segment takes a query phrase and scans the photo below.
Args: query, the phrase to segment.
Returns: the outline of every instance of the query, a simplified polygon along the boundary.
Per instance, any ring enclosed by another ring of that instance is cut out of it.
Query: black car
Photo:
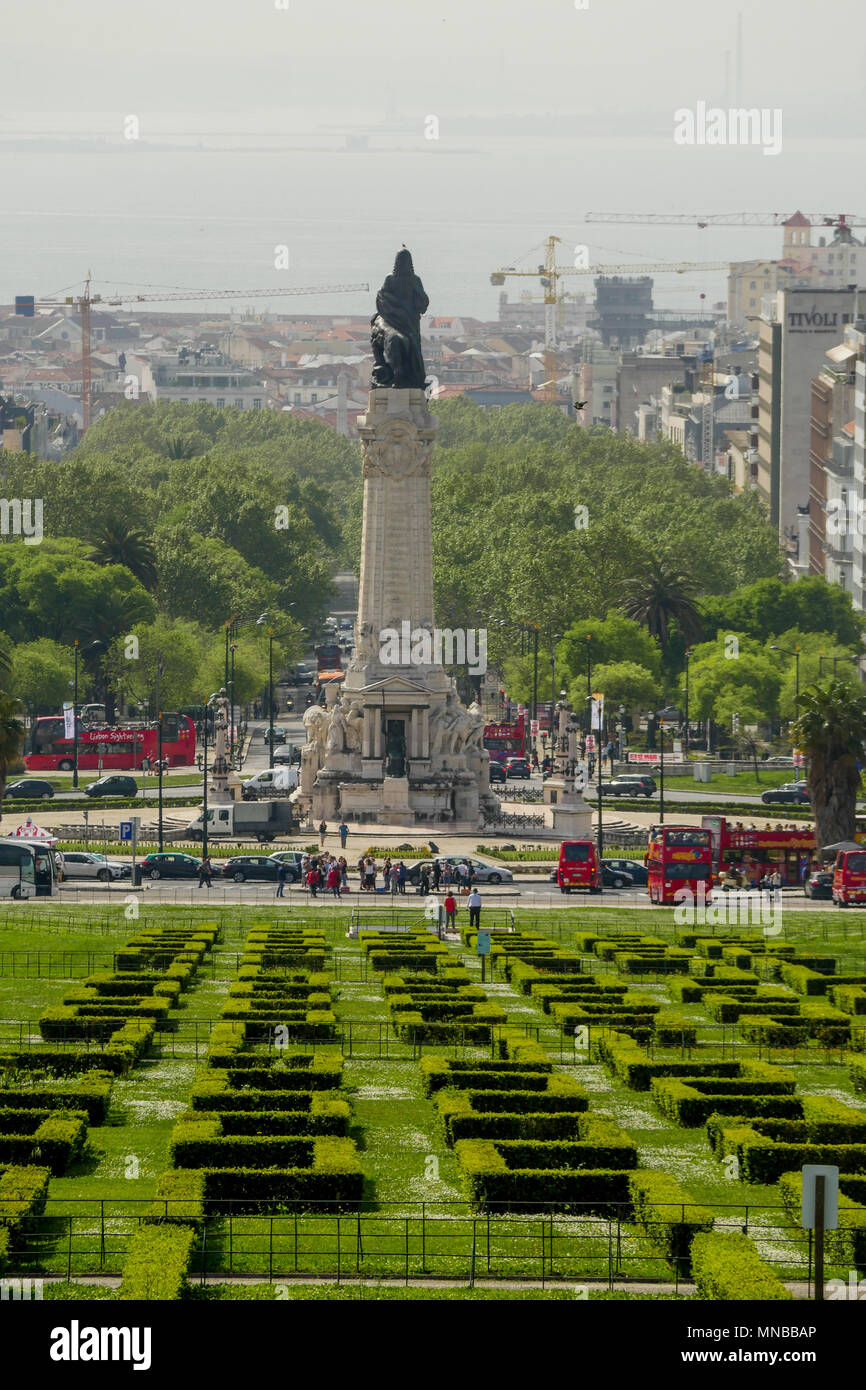
[[[525,758],[519,757],[508,757],[505,763],[505,778],[529,779],[531,776],[531,768],[529,763]]]
[[[198,878],[201,861],[189,855],[181,853],[155,853],[145,857],[141,862],[139,871],[141,876],[157,880],[163,878]]]
[[[503,764],[497,761],[491,761],[489,767],[489,783],[504,783],[506,780],[506,774]]]
[[[804,894],[807,898],[816,899],[832,899],[833,872],[819,871],[808,875],[804,884]]]
[[[133,798],[137,796],[139,790],[138,785],[134,777],[127,775],[120,774],[118,775],[107,775],[90,784],[84,788],[85,794],[90,797],[116,797]]]
[[[628,875],[636,886],[645,886],[648,881],[648,872],[646,867],[642,862],[619,858],[608,858],[603,861],[604,868],[612,873]]]
[[[649,797],[657,791],[657,784],[654,777],[650,774],[623,774],[611,780],[610,786],[620,788],[612,794],[627,795],[643,795]]]
[[[47,800],[54,797],[54,787],[48,781],[32,778],[34,779],[25,779],[7,784],[5,791],[5,797],[11,799]]]
[[[807,807],[811,805],[810,799],[805,782],[796,782],[783,785],[777,788],[769,789],[760,795],[762,803],[767,804],[779,803],[800,805]]]
[[[276,883],[279,865],[277,861],[261,855],[235,856],[226,862],[222,870],[223,876],[232,879],[240,884],[248,879],[262,879]]]

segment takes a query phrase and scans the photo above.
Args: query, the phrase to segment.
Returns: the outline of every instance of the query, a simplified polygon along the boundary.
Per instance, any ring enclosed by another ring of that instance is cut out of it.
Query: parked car
[[[273,862],[278,866],[280,862],[285,863],[287,869],[286,883],[301,882],[303,854],[298,851],[282,850],[275,852],[268,856],[269,861]]]
[[[248,800],[286,796],[298,785],[298,772],[289,766],[284,765],[259,772],[248,779],[242,785],[242,798]]]
[[[793,768],[795,764],[793,757],[789,755],[773,755],[762,760],[763,766],[786,768]]]
[[[131,876],[131,865],[116,861],[109,860],[106,856],[97,852],[72,852],[66,851],[63,855],[63,879],[96,879],[102,882],[106,882]]]
[[[14,799],[47,800],[53,798],[55,793],[52,784],[45,780],[34,778],[28,778],[6,784],[5,798]]]
[[[141,861],[140,870],[141,876],[157,880],[164,878],[197,878],[202,861],[188,854],[178,853],[155,853],[147,856]],[[215,873],[219,871],[215,867]]]
[[[833,893],[833,873],[826,871],[818,871],[809,874],[804,883],[804,894],[807,898],[816,899],[832,899]]]
[[[638,886],[638,881],[627,870],[613,867],[614,863],[623,863],[627,861],[608,861],[602,860],[602,886],[618,889],[628,888]],[[558,867],[551,870],[549,876],[550,881],[555,883],[559,882],[559,871]]]
[[[314,673],[312,669],[304,663],[299,663],[294,670],[294,682],[296,686],[307,685],[312,685],[314,682]]]
[[[489,783],[504,783],[506,780],[506,774],[504,766],[501,762],[491,760],[489,767]]]
[[[459,862],[468,861],[475,871],[474,883],[495,885],[513,881],[513,874],[509,869],[497,864],[492,865],[473,856],[465,855],[441,855],[436,856],[443,867],[447,861],[454,869]],[[415,862],[407,867],[407,881],[416,886],[420,883],[420,875],[423,865],[432,866],[432,859]]]
[[[529,779],[531,776],[531,768],[527,759],[523,757],[508,757],[505,761],[505,776],[509,779]]]
[[[262,855],[249,855],[247,856],[236,856],[228,860],[223,867],[222,872],[223,876],[232,879],[240,884],[248,879],[262,879],[276,883],[278,871],[278,861]]]
[[[132,798],[137,796],[139,790],[138,785],[134,777],[122,774],[112,774],[103,777],[85,787],[84,791],[87,796],[100,798],[105,797],[117,797]]]
[[[769,789],[761,794],[761,801],[765,804],[781,803],[807,806],[811,805],[810,798],[806,787],[806,783],[801,781],[785,784],[780,787]]]

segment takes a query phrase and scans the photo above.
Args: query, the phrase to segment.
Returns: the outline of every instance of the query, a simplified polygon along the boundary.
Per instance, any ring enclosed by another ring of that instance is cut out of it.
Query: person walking
[[[341,855],[338,861],[338,866],[340,870],[341,880],[341,888],[348,891],[348,866],[346,858]]]
[[[419,886],[419,892],[425,897],[429,895],[431,886],[430,875],[431,871],[429,866],[425,864],[421,868],[419,876],[420,881]]]
[[[318,832],[320,843],[320,848],[324,848],[324,842],[327,831],[327,823],[323,818],[318,827]]]
[[[341,881],[342,877],[340,868],[336,861],[332,861],[327,876],[327,885],[336,899],[341,899]]]
[[[390,880],[390,890],[392,895],[396,895],[399,890],[399,871],[398,867],[395,863],[391,868],[388,877]]]
[[[287,868],[286,863],[280,860],[277,871],[277,878],[276,897],[281,898],[284,896],[284,890],[287,877]]]
[[[198,887],[205,885],[210,889],[212,878],[212,867],[209,855],[201,861],[199,868]]]
[[[446,919],[446,930],[451,929],[452,931],[456,929],[456,922],[455,924],[457,906],[456,901],[453,895],[449,890],[445,897],[444,904]]]
[[[341,847],[344,851],[347,844],[347,840],[349,829],[348,824],[343,820],[338,827],[338,831],[340,838]]]
[[[434,891],[438,891],[442,875],[442,867],[437,857],[433,862],[432,869],[432,879]]]
[[[477,887],[474,887],[468,898],[467,903],[469,910],[469,927],[480,927],[480,917],[482,900],[481,895]]]
[[[404,861],[400,860],[398,866],[398,881],[399,893],[405,896],[406,888],[407,871]]]
[[[450,862],[446,860],[445,864],[442,866],[441,875],[441,881],[443,886],[449,889],[453,881],[453,870]]]
[[[361,856],[358,861],[357,866],[360,890],[365,891],[367,887],[366,880],[366,860],[364,856]]]
[[[306,876],[306,883],[312,899],[316,898],[319,885],[321,880],[319,870],[315,862],[312,862]]]
[[[375,892],[375,883],[377,870],[375,860],[372,856],[368,856],[365,861],[365,883],[368,891]]]

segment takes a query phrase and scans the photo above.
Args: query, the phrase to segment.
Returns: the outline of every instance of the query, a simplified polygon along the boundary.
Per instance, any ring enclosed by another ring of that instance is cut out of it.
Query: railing
[[[499,1203],[481,1211],[461,1202],[317,1204],[314,1210],[300,1203],[261,1204],[255,1215],[244,1214],[240,1202],[207,1202],[205,1218],[195,1222],[197,1237],[191,1263],[191,1277],[201,1280],[220,1275],[250,1275],[274,1281],[321,1277],[331,1279],[382,1278],[459,1280],[472,1286],[477,1278],[565,1283],[588,1280],[609,1285],[643,1282],[678,1286],[687,1275],[683,1261],[667,1262],[649,1234],[634,1225],[629,1204],[576,1205],[566,1214],[545,1203],[521,1203],[518,1210]],[[70,1279],[87,1275],[120,1273],[132,1234],[146,1220],[174,1219],[169,1202],[161,1214],[159,1203],[146,1199],[50,1198],[45,1211],[11,1236],[10,1265],[23,1276],[52,1274]],[[803,1230],[791,1226],[781,1206],[701,1203],[715,1213],[715,1227],[749,1233],[765,1260],[786,1279],[811,1280],[811,1248]],[[836,1268],[830,1246],[825,1275],[847,1274],[847,1263]],[[683,1214],[682,1206],[670,1206],[671,1219]]]

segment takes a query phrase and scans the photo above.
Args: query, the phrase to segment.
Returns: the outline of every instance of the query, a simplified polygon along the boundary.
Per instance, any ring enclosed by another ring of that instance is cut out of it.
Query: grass
[[[755,795],[772,788],[778,787],[795,780],[795,769],[762,769],[759,762],[759,775],[757,780],[753,771],[742,771],[732,775],[722,772],[714,772],[710,783],[697,782],[693,776],[665,774],[665,788],[691,792],[697,794],[710,796],[719,792],[739,793]]]

